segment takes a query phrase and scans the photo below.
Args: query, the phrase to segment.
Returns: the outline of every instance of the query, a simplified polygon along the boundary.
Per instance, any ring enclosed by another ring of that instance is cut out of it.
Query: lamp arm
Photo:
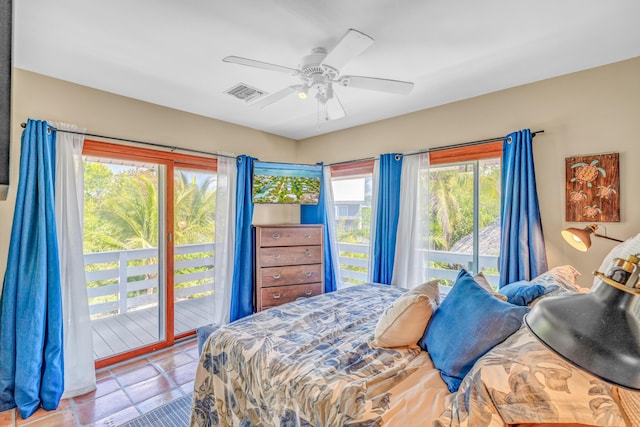
[[[618,239],[609,237],[609,236],[598,234],[597,233],[593,233],[594,236],[610,240],[618,242],[625,242],[622,240]]]

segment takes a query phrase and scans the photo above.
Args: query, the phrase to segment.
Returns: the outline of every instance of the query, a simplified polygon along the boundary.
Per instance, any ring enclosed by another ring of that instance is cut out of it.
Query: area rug
[[[172,401],[134,419],[120,426],[121,427],[184,427],[188,426],[191,412],[192,393],[189,394]]]

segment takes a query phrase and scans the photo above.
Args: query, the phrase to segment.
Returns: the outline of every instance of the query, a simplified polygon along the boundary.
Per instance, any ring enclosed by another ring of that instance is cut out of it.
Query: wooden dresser
[[[308,225],[287,224],[285,225],[262,225],[254,227],[255,235],[255,288],[256,310],[259,311],[301,298],[313,296],[323,293],[324,289],[323,225]]]

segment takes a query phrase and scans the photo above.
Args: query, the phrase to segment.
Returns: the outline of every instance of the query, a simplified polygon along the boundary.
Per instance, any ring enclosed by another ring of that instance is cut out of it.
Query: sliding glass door
[[[216,171],[178,167],[174,171],[174,291],[174,335],[180,336],[199,327],[213,322],[214,262],[216,181]]]
[[[90,141],[86,141],[84,149],[84,254],[87,288],[93,332],[96,366],[100,367],[172,345],[174,341],[194,333],[195,328],[212,323],[213,317],[216,162],[212,159]]]
[[[85,263],[90,312],[94,333],[94,353],[97,360],[166,340],[165,320],[166,248],[161,237],[164,233],[166,197],[163,184],[167,169],[162,165],[102,157],[86,157],[84,163],[85,187],[84,225],[84,241]]]

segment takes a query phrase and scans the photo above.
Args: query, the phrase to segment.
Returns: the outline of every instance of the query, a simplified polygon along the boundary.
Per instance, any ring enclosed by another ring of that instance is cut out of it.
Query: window
[[[492,285],[498,286],[498,262],[500,246],[500,200],[501,178],[501,142],[435,152],[430,154],[429,182],[430,204],[428,270],[427,279],[441,279],[448,284],[452,284],[460,268],[464,268],[473,273],[483,272]]]
[[[84,206],[84,241],[85,265],[90,312],[94,335],[94,351],[98,367],[113,363],[170,345],[177,339],[194,333],[196,328],[212,322],[211,302],[214,282],[213,265],[215,226],[216,160],[212,159],[90,141],[86,141],[84,148],[85,201]]]
[[[370,246],[370,232],[372,197],[373,161],[368,161],[335,166],[331,167],[331,178],[334,201],[336,226],[340,260],[340,274],[344,284],[356,284],[368,282],[368,269]]]

